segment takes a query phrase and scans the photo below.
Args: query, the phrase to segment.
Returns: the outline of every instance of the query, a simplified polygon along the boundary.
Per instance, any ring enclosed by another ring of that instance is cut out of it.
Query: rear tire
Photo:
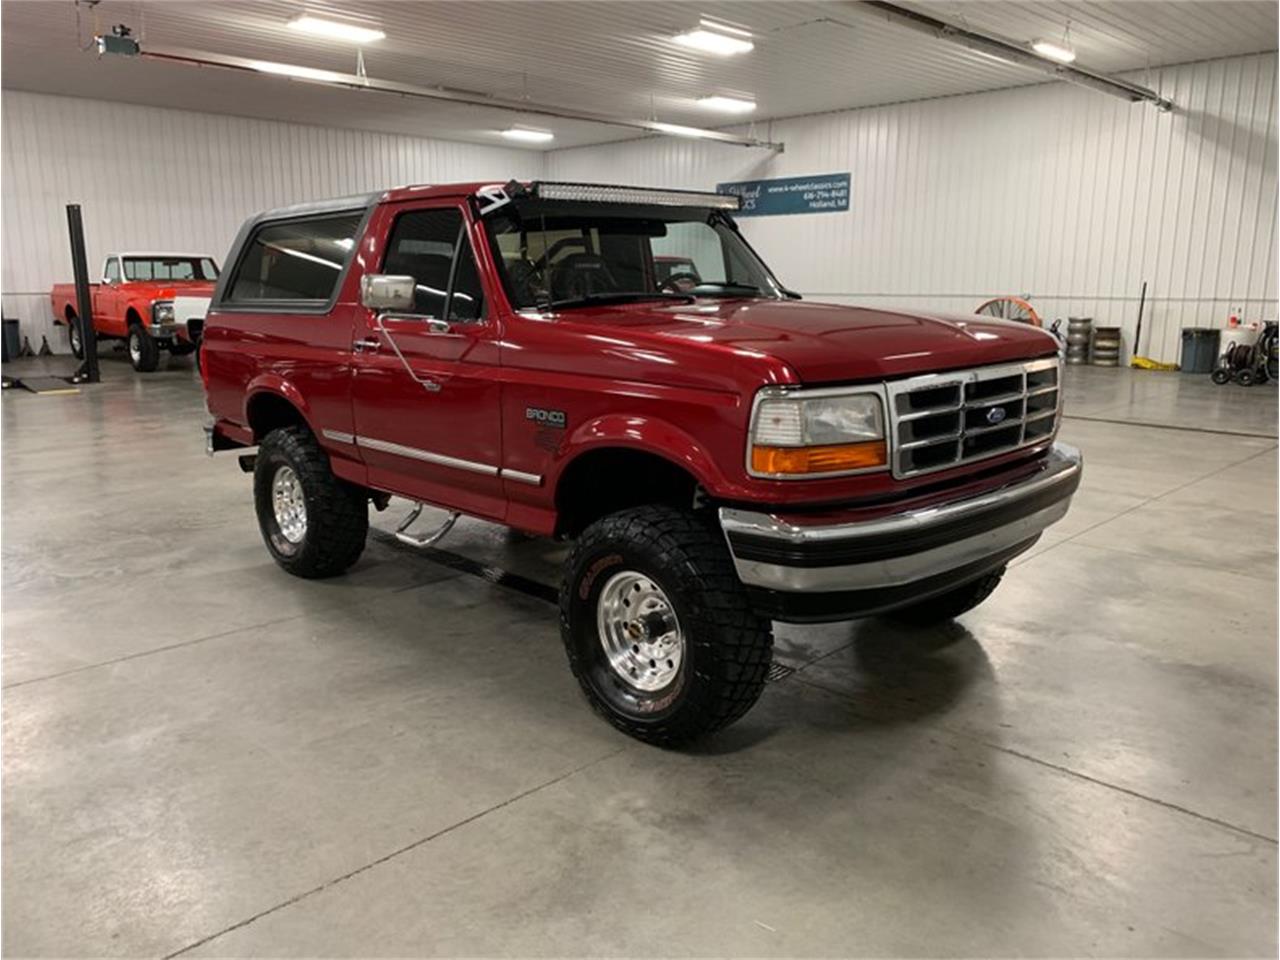
[[[340,574],[354,564],[364,549],[368,527],[367,495],[334,475],[328,458],[306,427],[294,426],[270,431],[260,444],[254,471],[255,506],[264,542],[275,561],[289,573],[304,578],[322,578]]]
[[[560,594],[561,632],[571,668],[591,706],[615,727],[636,739],[663,746],[679,746],[727,726],[745,714],[761,695],[772,659],[771,623],[754,612],[721,536],[696,515],[665,506],[648,506],[614,513],[589,526],[578,540],[567,561]],[[625,610],[629,598],[637,605]]]
[[[140,372],[151,372],[157,369],[159,358],[159,347],[154,338],[147,334],[138,323],[134,323],[129,326],[127,338],[127,348],[133,370]]]
[[[68,323],[68,331],[69,345],[73,356],[77,359],[84,360],[84,346],[81,325],[81,321],[77,318],[72,317]]]
[[[912,626],[928,626],[951,620],[978,606],[988,598],[999,584],[1008,566],[1002,566],[980,578],[946,592],[892,612],[891,617]]]

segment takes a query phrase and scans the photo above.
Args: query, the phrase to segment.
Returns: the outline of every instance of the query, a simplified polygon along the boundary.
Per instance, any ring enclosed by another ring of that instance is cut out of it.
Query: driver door
[[[367,467],[369,485],[428,502],[499,520],[506,514],[500,472],[501,460],[500,384],[496,375],[499,351],[495,312],[488,308],[473,249],[472,225],[463,206],[452,203],[427,206],[410,203],[380,208],[368,233],[389,238],[366,272],[412,276],[416,285],[413,309],[395,314],[358,307],[353,355],[354,378],[353,407],[356,441]]]
[[[103,279],[97,286],[97,294],[93,303],[94,323],[95,329],[104,333],[123,335],[127,332],[123,321],[122,298],[122,264],[120,258],[112,256],[104,262]]]

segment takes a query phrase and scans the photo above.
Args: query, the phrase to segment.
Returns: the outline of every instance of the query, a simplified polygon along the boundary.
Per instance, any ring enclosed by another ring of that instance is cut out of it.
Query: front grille
[[[893,475],[904,477],[960,465],[1022,448],[1050,439],[1056,430],[1059,407],[1059,360],[1053,358],[921,376],[887,384],[891,427],[893,435]]]

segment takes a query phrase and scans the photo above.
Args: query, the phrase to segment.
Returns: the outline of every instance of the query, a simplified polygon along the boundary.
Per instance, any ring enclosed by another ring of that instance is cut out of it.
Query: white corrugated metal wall
[[[535,176],[542,172],[542,154],[532,151],[257,120],[12,91],[2,92],[3,302],[5,317],[21,319],[23,332],[37,348],[45,335],[55,352],[66,352],[65,332],[52,327],[47,291],[53,282],[72,280],[64,205],[82,202],[91,279],[108,251],[120,249],[212,252],[221,262],[242,220],[261,209],[320,198],[364,192],[399,184]]]
[[[3,95],[3,286],[5,315],[21,318],[35,345],[50,328],[44,292],[53,281],[70,279],[63,205],[83,201],[92,273],[109,248],[193,248],[223,254],[242,218],[264,207],[407,182],[518,176],[709,188],[720,180],[852,171],[850,212],[743,220],[748,234],[786,283],[817,299],[968,312],[990,294],[1028,292],[1044,316],[1088,315],[1099,324],[1122,325],[1130,349],[1141,283],[1149,282],[1142,351],[1158,359],[1176,360],[1181,326],[1222,324],[1230,313],[1276,318],[1277,56],[1267,54],[1161,69],[1142,79],[1173,98],[1180,108],[1172,116],[1067,85],[1054,84],[776,121],[767,133],[788,145],[782,155],[671,138],[542,153],[6,91]],[[60,333],[49,338],[55,350],[66,349]]]
[[[1181,326],[1222,325],[1233,311],[1250,318],[1277,318],[1277,201],[1276,54],[1264,54],[1165,68],[1137,78],[1171,97],[1180,108],[1172,115],[1065,84],[1052,84],[776,121],[768,125],[768,139],[786,142],[782,155],[675,139],[647,140],[549,153],[549,178],[705,188],[733,179],[852,172],[850,212],[744,219],[744,231],[785,282],[815,299],[971,312],[986,296],[1028,292],[1043,316],[1092,315],[1096,324],[1123,326],[1126,347],[1131,350],[1142,281],[1149,281],[1141,352],[1159,360],[1177,361]]]

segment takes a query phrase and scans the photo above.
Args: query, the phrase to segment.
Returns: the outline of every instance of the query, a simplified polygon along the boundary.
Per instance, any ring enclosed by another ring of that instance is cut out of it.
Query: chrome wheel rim
[[[617,676],[631,686],[646,693],[656,692],[668,686],[679,674],[685,649],[684,636],[674,609],[664,591],[649,576],[633,571],[623,571],[613,575],[604,585],[597,602],[597,618],[598,634],[609,665]]]
[[[286,465],[278,468],[273,478],[272,487],[273,511],[278,528],[287,541],[294,544],[300,543],[305,537],[307,526],[306,506],[301,483],[295,471]]]
[[[81,347],[78,327],[73,324],[70,331],[70,342],[74,352],[79,352]]]
[[[133,333],[129,335],[128,345],[129,353],[131,360],[135,363],[140,362],[142,353],[140,339],[138,333]]]

